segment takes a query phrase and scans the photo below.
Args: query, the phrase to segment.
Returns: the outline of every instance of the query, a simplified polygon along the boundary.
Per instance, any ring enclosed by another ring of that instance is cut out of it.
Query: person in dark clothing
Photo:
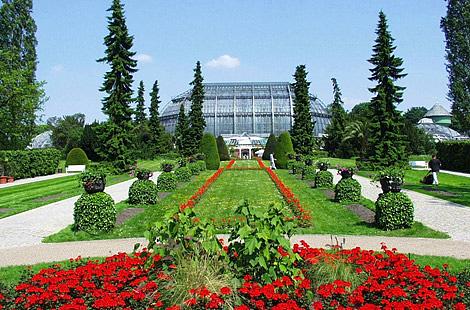
[[[431,170],[433,177],[433,183],[431,183],[437,187],[439,183],[438,180],[438,173],[440,170],[441,163],[439,159],[437,159],[436,155],[433,155],[431,160],[429,161],[428,166]]]

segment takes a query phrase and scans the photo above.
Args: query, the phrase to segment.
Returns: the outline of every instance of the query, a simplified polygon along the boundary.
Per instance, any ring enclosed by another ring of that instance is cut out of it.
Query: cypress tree
[[[145,100],[144,96],[145,90],[143,81],[140,81],[138,89],[138,94],[136,100],[137,103],[135,113],[135,123],[138,125],[145,123],[146,119],[145,104]]]
[[[192,138],[190,137],[189,130],[190,130],[189,126],[189,122],[185,113],[184,104],[181,103],[179,113],[175,130],[175,134],[174,136],[176,147],[179,153],[183,156],[188,156],[193,154],[189,148],[189,142]]]
[[[205,155],[205,160],[207,169],[210,170],[215,170],[219,169],[220,165],[220,161],[219,154],[217,149],[217,145],[215,137],[211,134],[209,133],[205,133],[201,141],[201,145],[199,151]]]
[[[130,163],[130,150],[132,146],[132,138],[131,134],[132,126],[132,116],[133,112],[130,105],[133,101],[133,92],[132,87],[133,79],[133,75],[136,71],[137,61],[132,58],[136,55],[131,50],[133,46],[133,37],[128,33],[124,13],[123,6],[119,0],[113,0],[113,4],[108,11],[112,13],[108,18],[108,29],[109,33],[104,39],[104,43],[106,47],[105,56],[97,61],[110,65],[110,70],[105,74],[103,85],[99,90],[107,94],[102,101],[103,105],[102,110],[108,117],[108,120],[103,127],[101,137],[101,146],[99,151],[105,160],[112,162],[116,168],[125,169]]]
[[[452,127],[461,132],[470,133],[470,35],[470,0],[448,0],[446,17],[442,18],[441,23],[441,27],[444,32],[446,39],[446,47],[447,69],[449,76],[449,90],[448,97],[452,104]]]
[[[217,138],[217,147],[219,155],[220,161],[225,161],[230,160],[230,157],[227,145],[226,145],[225,141],[222,136],[219,135]]]
[[[270,134],[270,135],[268,138],[265,148],[262,158],[264,160],[269,160],[270,158],[270,154],[274,154],[275,148],[277,141],[276,137],[274,134]]]
[[[152,90],[150,94],[151,101],[149,111],[150,116],[149,117],[149,126],[151,134],[151,142],[158,147],[158,151],[160,151],[159,143],[163,133],[163,129],[159,117],[159,106],[161,102],[159,96],[159,92],[158,81],[156,80],[153,85]]]
[[[277,142],[275,148],[274,157],[276,160],[276,166],[280,169],[287,169],[288,160],[288,154],[290,154],[294,153],[294,150],[292,141],[289,132],[282,132],[277,140]]]
[[[291,132],[292,142],[296,153],[299,154],[306,155],[312,153],[314,146],[314,137],[313,133],[314,125],[310,110],[310,103],[309,88],[310,82],[307,82],[307,73],[305,69],[305,65],[300,65],[296,67],[296,71],[294,75],[295,83],[293,84],[295,99],[294,97],[293,116],[293,126]]]
[[[204,93],[203,79],[200,62],[197,60],[196,67],[194,70],[194,80],[190,83],[193,87],[190,99],[191,101],[191,109],[189,112],[189,118],[190,134],[191,138],[188,145],[188,151],[192,154],[198,152],[206,124],[203,114],[203,106],[205,91]]]
[[[395,105],[403,101],[402,97],[404,88],[393,83],[407,75],[403,73],[402,67],[403,62],[401,58],[395,56],[393,53],[396,48],[393,44],[393,39],[388,29],[387,20],[385,14],[381,11],[379,14],[379,20],[376,32],[377,36],[373,50],[373,54],[369,62],[375,67],[370,69],[371,73],[369,80],[378,82],[376,86],[368,90],[375,95],[371,101],[372,114],[371,119],[371,133],[368,154],[369,161],[376,167],[386,167],[396,165],[404,164],[407,159],[405,152],[406,143],[405,138],[402,133],[404,122],[400,112],[396,109]]]
[[[327,127],[325,131],[326,136],[324,149],[328,152],[330,156],[335,157],[342,157],[345,153],[343,140],[346,122],[347,115],[343,107],[342,94],[338,84],[335,78],[331,79],[333,86],[333,93],[334,99],[332,103],[329,108],[332,117],[330,123]]]

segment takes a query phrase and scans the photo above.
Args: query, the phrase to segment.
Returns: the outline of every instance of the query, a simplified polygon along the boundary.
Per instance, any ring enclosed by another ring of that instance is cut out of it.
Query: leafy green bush
[[[225,141],[222,136],[218,136],[217,139],[217,147],[219,155],[220,161],[226,161],[230,160],[230,157],[228,149],[226,144]]]
[[[74,230],[79,231],[85,231],[91,233],[96,233],[102,231],[110,231],[114,227],[116,219],[116,211],[114,202],[110,195],[103,192],[92,194],[85,193],[76,201],[74,209]]]
[[[467,283],[470,283],[470,267],[469,267],[456,274],[457,282],[456,284],[459,289],[459,293],[463,293],[463,297],[461,297],[461,302],[465,304],[466,305],[470,305],[470,285]]]
[[[324,171],[329,170],[327,169],[331,166],[330,165],[329,161],[325,160],[320,160],[317,162],[317,166],[319,170]]]
[[[290,166],[290,170],[291,168],[293,174],[301,174],[305,166],[305,164],[303,162],[299,161],[289,161]]]
[[[190,170],[193,176],[194,175],[199,175],[200,171],[201,173],[200,166],[197,162],[189,162],[187,166]]]
[[[274,134],[270,134],[270,135],[268,138],[264,151],[262,158],[264,160],[270,160],[270,154],[274,154],[275,150],[276,142],[277,144],[277,139],[275,135]]]
[[[358,202],[361,198],[361,187],[360,183],[356,180],[352,178],[341,179],[336,185],[335,190],[335,201],[340,202],[345,201]]]
[[[158,191],[167,192],[175,190],[177,185],[177,179],[174,173],[168,172],[164,172],[159,175],[157,182],[157,185]]]
[[[5,174],[13,176],[16,179],[20,179],[53,174],[55,173],[62,155],[60,151],[56,149],[50,148],[48,149],[18,150],[12,151],[0,151],[0,171],[3,168]]]
[[[180,182],[187,182],[191,180],[192,173],[189,167],[179,167],[181,168],[177,168],[174,173],[179,183]]]
[[[414,217],[414,207],[412,202],[408,196],[401,192],[396,193],[392,192],[380,195],[375,204],[376,208],[375,221],[378,227],[385,230],[393,230],[403,228],[408,228],[412,226]]]
[[[161,171],[166,172],[171,172],[173,170],[174,166],[175,165],[171,162],[165,161],[163,162],[162,162],[160,166],[161,170]]]
[[[290,153],[294,153],[293,147],[290,135],[288,132],[285,132],[281,133],[276,144],[275,149],[274,156],[276,160],[276,166],[280,169],[287,169],[288,159],[288,154]]]
[[[198,160],[196,163],[196,165],[199,170],[199,172],[205,171],[207,169],[206,162],[203,160]]]
[[[137,204],[152,205],[157,203],[158,199],[158,189],[156,185],[153,181],[149,180],[136,180],[129,188],[128,200],[130,204]]]
[[[326,151],[319,150],[315,150],[312,152],[312,156],[315,158],[327,158],[328,156],[328,152]]]
[[[208,133],[205,133],[202,138],[201,143],[200,149],[203,154],[205,154],[205,160],[207,169],[211,170],[215,170],[219,169],[220,165],[220,160],[216,142],[215,138],[212,134]]]
[[[66,164],[67,166],[72,165],[87,165],[89,160],[85,152],[80,148],[73,148],[67,155],[66,160]]]
[[[302,171],[302,179],[305,180],[314,180],[315,178],[316,173],[316,169],[314,166],[308,165],[310,166],[305,166]]]
[[[437,156],[440,160],[442,164],[442,169],[465,172],[470,173],[470,140],[465,140],[463,141],[446,141],[440,142],[436,144]]]
[[[327,171],[318,171],[315,176],[315,187],[319,188],[322,187],[333,187],[333,175],[331,172]]]

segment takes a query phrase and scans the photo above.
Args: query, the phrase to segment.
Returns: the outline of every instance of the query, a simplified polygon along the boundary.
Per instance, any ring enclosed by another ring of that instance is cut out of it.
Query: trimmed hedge
[[[277,144],[277,139],[275,135],[274,134],[270,134],[270,135],[268,138],[264,151],[262,158],[264,160],[270,160],[270,154],[274,154],[275,150],[276,142]]]
[[[313,166],[305,166],[302,171],[302,179],[305,180],[314,180],[316,175],[316,168]]]
[[[442,169],[464,172],[470,173],[470,140],[464,141],[445,141],[436,143],[437,155],[438,159],[442,162]]]
[[[188,163],[187,167],[189,168],[193,176],[194,175],[199,175],[200,171],[201,173],[199,165],[197,162],[190,162],[192,163]]]
[[[187,182],[191,180],[192,175],[192,171],[187,167],[179,167],[181,168],[177,168],[174,173],[179,183],[180,182]]]
[[[327,171],[318,171],[315,176],[315,187],[319,188],[320,187],[333,187],[333,175],[331,172]]]
[[[414,220],[414,207],[412,202],[408,196],[401,192],[396,193],[390,192],[385,194],[380,195],[375,204],[376,208],[375,221],[378,227],[385,230],[392,230],[411,227]]]
[[[0,165],[5,165],[5,174],[11,175],[16,179],[29,178],[39,176],[48,175],[56,173],[57,168],[62,155],[60,151],[56,149],[50,148],[48,149],[18,150],[8,151],[0,151]]]
[[[75,204],[74,211],[74,230],[79,231],[84,231],[92,233],[103,231],[110,231],[114,227],[116,219],[116,211],[113,199],[109,194],[102,192],[91,194],[83,193]]]
[[[200,151],[205,155],[205,160],[207,169],[211,170],[215,170],[219,169],[220,165],[220,161],[219,154],[215,137],[211,134],[209,133],[205,133],[202,138],[201,143]]]
[[[360,201],[361,197],[361,187],[360,183],[356,180],[352,178],[343,178],[336,184],[335,191],[335,201],[340,202],[347,201],[356,202]]]
[[[153,181],[149,180],[136,180],[129,188],[128,200],[130,204],[137,204],[152,205],[157,203],[158,199],[158,190],[157,186]]]
[[[174,173],[168,172],[164,172],[159,175],[157,182],[157,185],[158,191],[163,192],[167,192],[175,190],[177,186],[177,179]]]
[[[219,135],[217,138],[217,147],[219,155],[220,161],[226,161],[230,160],[230,157],[227,145],[226,145],[225,141],[222,136]]]
[[[73,148],[67,155],[66,160],[66,164],[67,166],[72,165],[87,165],[89,160],[85,152],[80,148]]]
[[[276,144],[275,149],[274,156],[276,160],[276,167],[280,169],[287,169],[288,167],[288,154],[293,153],[294,153],[293,146],[289,132],[284,132],[282,133],[281,133]]]

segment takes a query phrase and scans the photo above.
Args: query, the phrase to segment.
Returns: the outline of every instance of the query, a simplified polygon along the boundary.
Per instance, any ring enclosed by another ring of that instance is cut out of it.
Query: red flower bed
[[[231,159],[226,167],[226,169],[231,169],[232,167],[235,162],[235,161],[233,158],[232,161]]]
[[[311,216],[309,212],[302,207],[299,200],[295,196],[291,189],[287,187],[272,169],[264,165],[264,163],[260,158],[256,158],[260,167],[266,171],[269,175],[276,186],[283,196],[287,204],[290,208],[294,214],[295,219],[299,221],[300,226],[308,226],[311,220]]]

